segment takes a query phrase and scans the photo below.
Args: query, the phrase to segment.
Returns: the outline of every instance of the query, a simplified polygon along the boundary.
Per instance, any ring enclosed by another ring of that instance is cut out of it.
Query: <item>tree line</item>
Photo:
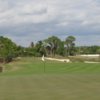
[[[53,57],[57,55],[64,56],[72,56],[82,54],[96,54],[100,53],[100,46],[76,46],[75,44],[76,38],[73,36],[69,36],[65,38],[66,39],[62,41],[61,39],[56,36],[53,36],[49,37],[46,39],[38,41],[37,43],[31,42],[29,47],[25,47],[19,46],[13,42],[9,38],[1,36],[0,37],[0,61],[4,61],[9,62],[13,60],[11,59],[16,57],[23,56],[34,56],[38,57],[43,55],[44,54],[46,56],[51,56]]]

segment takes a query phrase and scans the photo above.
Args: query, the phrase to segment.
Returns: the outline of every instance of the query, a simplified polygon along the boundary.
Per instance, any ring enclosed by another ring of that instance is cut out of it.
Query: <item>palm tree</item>
[[[51,45],[48,43],[47,43],[44,41],[42,46],[44,47],[46,54],[46,56],[50,55],[51,51]]]
[[[72,55],[73,55],[74,51],[75,44],[74,41],[76,40],[74,36],[68,36],[65,41],[67,53],[67,56]]]
[[[34,47],[34,43],[32,42],[31,41],[30,47],[33,48]]]
[[[61,41],[58,37],[54,36],[50,37],[44,41],[49,45],[47,47],[50,51],[52,56],[56,56],[55,55],[59,46],[59,44]]]

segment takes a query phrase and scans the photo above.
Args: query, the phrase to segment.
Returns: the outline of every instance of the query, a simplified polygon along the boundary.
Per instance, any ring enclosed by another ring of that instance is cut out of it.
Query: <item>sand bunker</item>
[[[63,62],[67,62],[67,63],[71,62],[70,59],[62,59],[50,58],[45,57],[46,60],[58,61]]]

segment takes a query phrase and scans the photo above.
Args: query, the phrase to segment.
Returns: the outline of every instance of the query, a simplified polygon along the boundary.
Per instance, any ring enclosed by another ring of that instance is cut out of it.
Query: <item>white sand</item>
[[[45,59],[50,60],[59,61],[63,62],[67,62],[67,63],[71,62],[70,59],[62,59],[50,58],[45,57]]]

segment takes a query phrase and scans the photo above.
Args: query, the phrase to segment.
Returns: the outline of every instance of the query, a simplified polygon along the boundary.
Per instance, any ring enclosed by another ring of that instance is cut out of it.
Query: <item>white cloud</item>
[[[77,45],[81,45],[85,46],[90,45],[100,45],[100,36],[93,34],[95,35],[88,35],[78,36],[76,37],[77,39],[77,43],[76,41]]]
[[[22,39],[24,41],[20,42],[20,43],[25,45],[25,41],[29,40],[32,41],[32,36],[37,38],[35,38],[33,38],[33,42],[36,39],[38,40],[45,37],[52,35],[54,35],[64,37],[60,34],[65,35],[62,33],[67,33],[70,35],[75,35],[80,37],[81,38],[87,34],[90,35],[98,35],[99,38],[100,34],[100,12],[99,14],[100,8],[100,2],[97,0],[64,0],[66,1],[58,0],[0,0],[0,33],[3,33],[0,35],[6,35],[12,37],[13,37],[13,39],[19,38],[20,40],[20,35],[23,34]],[[24,34],[28,34],[27,38]],[[39,38],[38,39],[39,35],[41,35],[41,38]],[[17,33],[17,37],[16,35]]]

